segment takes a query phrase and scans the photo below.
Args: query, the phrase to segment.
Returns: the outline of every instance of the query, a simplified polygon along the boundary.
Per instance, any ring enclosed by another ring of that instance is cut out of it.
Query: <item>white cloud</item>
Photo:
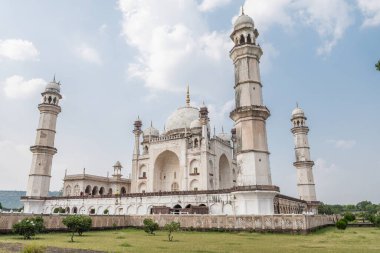
[[[340,149],[349,149],[353,148],[356,144],[356,141],[354,140],[328,140],[328,142],[333,144],[335,148]]]
[[[207,105],[209,112],[210,122],[212,127],[216,126],[217,133],[220,132],[221,128],[219,127],[222,127],[224,122],[226,122],[225,119],[229,117],[229,113],[233,110],[235,103],[234,99],[228,101],[220,107],[216,106],[217,105],[211,104]],[[224,125],[224,129],[229,129],[229,126]]]
[[[34,60],[38,60],[39,51],[36,49],[32,42],[26,40],[16,39],[9,39],[7,40],[0,40],[0,60],[1,58],[19,61]]]
[[[246,0],[244,5],[245,13],[252,16],[259,30],[264,32],[272,26],[277,25],[287,29],[293,28],[297,24],[303,24],[314,28],[322,40],[322,44],[317,50],[318,55],[328,55],[332,49],[343,36],[348,27],[353,23],[353,18],[351,14],[352,8],[345,0],[337,0],[333,1],[327,0]]]
[[[34,78],[29,80],[25,80],[24,77],[18,75],[14,75],[10,77],[9,77],[3,82],[4,88],[3,88],[5,93],[7,97],[14,99],[21,98],[26,98],[32,95],[36,92],[40,92],[46,83],[46,81],[42,79],[38,78]]]
[[[0,159],[0,184],[2,190],[8,189],[9,190],[20,190],[25,189],[26,181],[26,177],[23,175],[28,175],[31,159],[31,154],[29,150],[29,146],[24,144],[16,143],[12,141],[8,140],[0,140],[0,149],[1,157],[5,159]],[[12,171],[14,173],[9,173]]]
[[[364,27],[371,27],[380,25],[380,1],[378,0],[357,0],[357,2],[358,6],[365,18],[365,19],[362,25]]]
[[[204,12],[208,11],[212,11],[217,8],[223,6],[224,6],[230,3],[232,1],[230,0],[203,0],[201,4],[198,7],[200,11],[204,11]]]
[[[322,39],[322,45],[317,50],[318,55],[325,55],[330,53],[332,49],[343,36],[348,27],[354,22],[351,14],[352,8],[345,0],[337,0],[333,1],[329,0],[301,0],[296,3],[298,13],[303,21],[314,28]]]
[[[193,87],[226,80],[219,74],[223,67],[231,67],[231,63],[226,56],[232,46],[228,34],[221,33],[209,30],[207,24],[202,18],[196,1],[175,1],[171,0],[159,1],[141,1],[125,0],[119,2],[119,7],[123,14],[123,28],[122,33],[127,43],[137,49],[138,53],[134,62],[128,66],[128,77],[136,77],[142,80],[147,88],[175,91],[182,91],[185,83],[191,83]]]
[[[79,57],[83,60],[90,63],[94,63],[99,65],[103,63],[102,62],[98,52],[94,49],[84,44],[79,47],[78,47],[76,51]]]

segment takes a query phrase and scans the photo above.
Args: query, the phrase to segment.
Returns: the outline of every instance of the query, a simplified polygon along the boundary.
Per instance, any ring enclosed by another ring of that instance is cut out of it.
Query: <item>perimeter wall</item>
[[[142,227],[144,218],[151,218],[157,222],[161,228],[166,224],[173,221],[180,222],[182,229],[207,230],[236,230],[286,232],[295,232],[306,233],[321,227],[335,224],[338,217],[333,215],[313,215],[287,214],[265,215],[253,216],[255,215],[243,216],[221,215],[164,215],[91,215],[92,221],[92,225],[94,229],[108,229],[118,227]],[[5,213],[0,213],[0,232],[6,233],[11,231],[14,224],[26,217],[34,217],[29,214]],[[62,219],[67,215],[43,215],[45,226],[50,231],[54,231],[65,230],[66,228],[62,223]]]

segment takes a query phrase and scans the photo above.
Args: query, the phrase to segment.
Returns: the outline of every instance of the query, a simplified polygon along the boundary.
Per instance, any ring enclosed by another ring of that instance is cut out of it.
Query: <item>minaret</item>
[[[269,163],[269,154],[267,142],[266,123],[266,119],[270,116],[270,112],[267,107],[263,105],[262,92],[262,87],[259,68],[259,61],[263,53],[261,47],[255,43],[259,33],[255,28],[253,20],[248,16],[243,13],[235,22],[234,29],[230,37],[236,43],[230,52],[230,56],[233,61],[235,68],[235,109],[231,112],[230,117],[235,121],[236,135],[236,150],[238,169],[238,173],[237,186],[264,185],[272,185],[271,175]]]
[[[297,106],[293,111],[291,120],[293,127],[291,130],[294,136],[295,150],[295,156],[296,160],[293,164],[297,170],[297,183],[299,198],[306,201],[310,202],[317,201],[316,197],[315,186],[313,176],[312,168],[314,164],[310,157],[310,149],[308,139],[308,135],[309,129],[306,122],[307,118],[306,117],[303,110]]]
[[[32,163],[30,171],[26,195],[26,197],[36,199],[49,196],[48,195],[50,185],[51,171],[53,155],[57,153],[57,149],[54,147],[54,143],[56,131],[56,123],[58,114],[61,112],[61,107],[59,106],[59,102],[62,97],[60,93],[60,83],[56,82],[54,77],[53,82],[48,83],[43,93],[41,93],[42,97],[42,101],[39,105],[38,108],[40,112],[40,117],[35,143],[30,149],[33,154]]]
[[[142,127],[142,123],[139,117],[138,117],[136,121],[134,123],[134,128],[133,132],[135,137],[134,149],[133,153],[132,168],[132,183],[131,188],[132,192],[137,192],[138,171],[140,152],[140,137],[142,132],[141,127]]]
[[[231,119],[235,122],[236,138],[237,181],[236,184],[237,188],[248,189],[246,188],[259,189],[254,192],[241,192],[235,195],[237,199],[237,207],[236,214],[273,214],[273,199],[279,187],[272,186],[266,128],[266,120],[270,116],[270,112],[267,107],[263,105],[262,88],[259,66],[260,58],[263,53],[262,48],[255,42],[259,34],[255,27],[253,20],[242,12],[235,22],[233,31],[230,37],[234,43],[234,46],[230,52],[230,57],[233,61],[235,70],[235,108],[230,114]]]

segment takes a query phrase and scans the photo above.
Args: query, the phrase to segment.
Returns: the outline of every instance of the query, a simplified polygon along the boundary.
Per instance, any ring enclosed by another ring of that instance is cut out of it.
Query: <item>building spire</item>
[[[190,98],[189,85],[187,85],[186,101],[186,106],[188,106],[189,108],[190,104]]]
[[[241,15],[245,15],[244,12],[244,5],[242,5],[241,8]]]
[[[296,104],[296,108],[299,108],[299,105],[297,101]]]

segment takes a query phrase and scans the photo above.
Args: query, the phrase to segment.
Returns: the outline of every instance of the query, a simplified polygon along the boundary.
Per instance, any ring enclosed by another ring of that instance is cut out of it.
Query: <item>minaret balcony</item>
[[[249,106],[242,106],[235,109],[230,113],[230,118],[236,122],[239,119],[249,117],[257,117],[261,118],[265,120],[270,116],[270,112],[268,108],[265,106],[256,105],[253,105]]]

